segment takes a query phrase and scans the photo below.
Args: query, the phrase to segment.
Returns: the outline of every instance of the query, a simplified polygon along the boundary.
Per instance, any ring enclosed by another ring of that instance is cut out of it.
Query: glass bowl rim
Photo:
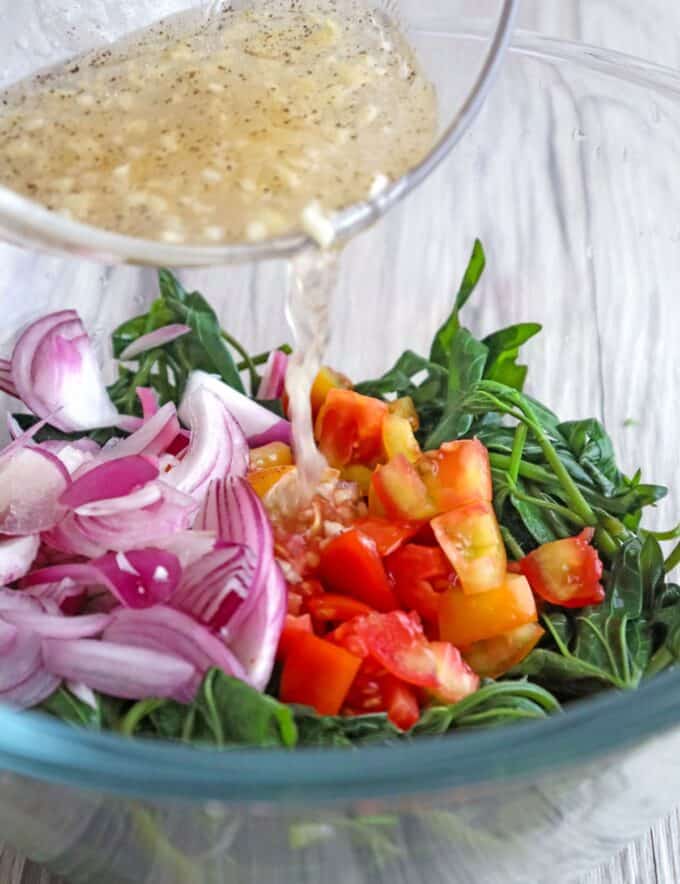
[[[109,264],[130,263],[143,265],[172,267],[215,266],[287,257],[315,244],[307,235],[296,233],[257,242],[210,246],[174,244],[123,235],[66,218],[0,184],[0,225],[7,235],[29,245],[38,244],[51,250],[89,257]],[[499,72],[509,44],[520,0],[500,0],[501,4],[480,71],[467,96],[434,146],[421,162],[372,198],[349,206],[332,216],[336,242],[343,242],[369,227],[416,188],[446,157],[462,137],[478,114]]]
[[[210,749],[76,728],[35,712],[18,712],[7,707],[0,707],[0,768],[13,773],[87,789],[146,798],[174,797],[188,800],[263,801],[285,803],[338,800],[439,791],[520,777],[534,777],[572,765],[586,765],[606,754],[619,752],[680,725],[680,669],[659,674],[639,686],[632,704],[628,693],[611,690],[569,705],[562,714],[543,720],[494,729],[454,732],[442,737],[422,737],[408,743],[366,747],[286,750],[276,749]],[[514,35],[512,53],[572,64],[619,80],[654,89],[680,101],[680,72],[625,54],[520,31]]]

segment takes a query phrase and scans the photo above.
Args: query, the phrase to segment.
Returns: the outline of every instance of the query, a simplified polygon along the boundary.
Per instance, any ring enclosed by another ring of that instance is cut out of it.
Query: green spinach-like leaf
[[[521,346],[541,331],[542,325],[535,323],[522,323],[505,328],[489,335],[483,339],[483,344],[488,348],[488,357],[484,375],[487,379],[497,381],[519,390],[523,389],[528,371],[528,367],[517,362]]]
[[[450,363],[451,348],[456,334],[460,327],[459,316],[460,311],[467,302],[477,285],[485,269],[486,261],[483,246],[477,238],[474,244],[470,258],[454,302],[453,311],[436,334],[433,341],[430,354],[430,361],[448,367]]]

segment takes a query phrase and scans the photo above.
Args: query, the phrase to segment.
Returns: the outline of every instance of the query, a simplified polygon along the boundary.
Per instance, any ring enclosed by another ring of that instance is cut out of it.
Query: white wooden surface
[[[520,21],[522,27],[571,38],[644,57],[672,67],[680,67],[680,4],[667,0],[593,0],[524,0]],[[644,837],[627,848],[611,862],[581,878],[578,884],[672,884],[680,880],[680,812],[660,822]],[[23,860],[0,843],[0,884],[57,884],[57,880],[33,864]]]

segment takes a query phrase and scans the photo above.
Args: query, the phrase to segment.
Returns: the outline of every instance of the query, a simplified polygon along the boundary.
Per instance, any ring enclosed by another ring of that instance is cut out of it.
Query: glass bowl
[[[568,707],[564,714],[546,721],[486,731],[471,731],[392,747],[298,752],[199,750],[79,731],[31,713],[0,712],[0,831],[5,841],[73,882],[232,882],[256,884],[338,881],[348,884],[388,881],[509,884],[572,879],[640,833],[676,802],[680,783],[680,674],[669,671],[630,694],[611,692]],[[488,271],[465,316],[475,333],[526,320],[542,322],[545,331],[527,346],[528,389],[566,418],[592,416],[605,420],[624,468],[670,486],[671,494],[653,515],[660,525],[677,521],[680,498],[677,403],[680,375],[676,344],[680,310],[674,282],[680,277],[680,77],[671,71],[602,50],[518,33],[499,82],[478,120],[448,160],[406,202],[348,247],[333,308],[334,334],[328,361],[358,379],[380,372],[407,346],[422,351],[446,313],[475,235],[487,246]],[[41,257],[3,246],[0,272],[5,353],[14,328],[44,310],[76,306],[105,349],[106,334],[115,323],[148,303],[156,291],[152,271],[130,267],[108,269],[72,259]],[[203,291],[218,306],[224,324],[249,345],[270,346],[285,340],[283,261],[257,265],[185,272],[184,282]],[[476,45],[483,32],[471,21],[469,30],[433,38],[441,64]]]
[[[475,0],[374,0],[370,4],[400,23],[406,33],[411,34],[421,62],[438,91],[440,121],[438,139],[429,154],[412,170],[371,198],[344,208],[333,216],[336,240],[342,241],[367,228],[400,201],[434,170],[460,139],[478,113],[499,70],[507,47],[519,0],[485,0],[484,38],[452,54],[443,65],[439,57],[430,58],[431,31],[454,21],[458,26],[480,7]],[[0,74],[0,89],[38,71],[121,38],[160,19],[188,9],[246,5],[250,0],[237,0],[232,5],[218,0],[73,0],[26,0],[17,6],[9,0],[0,0],[0,12],[5,11],[5,26],[0,33],[0,57],[4,58]],[[6,240],[30,247],[75,254],[108,264],[125,263],[179,267],[219,265],[292,255],[311,243],[305,234],[290,234],[261,242],[210,246],[175,245],[122,235],[68,219],[11,190],[0,186],[0,235]]]

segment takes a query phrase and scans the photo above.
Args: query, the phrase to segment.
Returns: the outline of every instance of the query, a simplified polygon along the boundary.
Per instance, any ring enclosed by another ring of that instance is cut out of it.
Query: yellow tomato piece
[[[415,437],[412,426],[408,419],[389,412],[382,421],[382,444],[386,459],[390,460],[401,453],[411,463],[416,463],[422,455],[420,447]]]
[[[464,649],[463,656],[468,665],[480,676],[486,678],[498,678],[523,661],[533,649],[544,634],[544,629],[537,623],[528,623],[494,637],[476,642],[468,648]]]
[[[355,482],[366,497],[369,493],[373,471],[369,468],[359,464],[345,466],[340,472],[341,478],[346,481]]]
[[[457,573],[464,592],[472,594],[485,592],[499,586],[504,580],[507,568],[507,555],[500,530],[492,504],[485,501],[477,501],[456,508],[432,520],[431,525],[438,542]]]
[[[427,489],[413,466],[403,454],[398,454],[385,465],[377,467],[372,477],[372,487],[387,517],[393,519],[400,519],[410,521],[423,521],[431,518],[437,512],[427,494]]]
[[[413,430],[418,431],[420,424],[419,417],[414,404],[412,398],[407,396],[400,398],[388,403],[388,408],[390,413],[408,420]]]
[[[321,409],[330,390],[335,389],[351,389],[352,385],[351,381],[345,376],[326,366],[322,366],[313,382],[310,394],[312,411],[313,416],[316,417]]]
[[[267,493],[286,475],[296,468],[290,465],[279,465],[253,471],[248,474],[248,480],[252,488],[260,498],[264,498]]]
[[[527,579],[520,575],[507,574],[504,583],[493,590],[469,595],[456,587],[446,590],[441,597],[439,611],[440,638],[458,647],[468,647],[478,642],[493,638],[529,623],[535,623],[538,618],[535,600]]]
[[[250,455],[250,466],[252,470],[261,470],[269,467],[280,466],[285,466],[293,464],[293,457],[291,448],[287,444],[280,442],[273,442],[251,450]]]

